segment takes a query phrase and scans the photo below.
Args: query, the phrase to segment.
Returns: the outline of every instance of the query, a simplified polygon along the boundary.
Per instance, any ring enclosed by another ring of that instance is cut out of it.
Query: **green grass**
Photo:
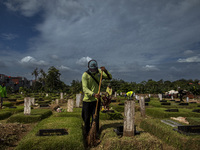
[[[10,123],[18,122],[21,123],[31,123],[40,121],[45,118],[50,117],[48,116],[52,115],[52,111],[47,109],[32,109],[31,111],[31,115],[24,115],[24,112],[19,113],[15,114],[8,118],[7,122]]]
[[[173,127],[167,125],[163,123],[158,119],[145,119],[140,123],[140,127],[144,129],[146,131],[153,135],[154,135],[162,140],[167,143],[171,145],[172,145],[178,149],[184,150],[191,149],[197,150],[200,149],[200,135],[187,136],[179,133],[173,130]]]
[[[9,111],[0,111],[0,120],[6,119],[7,118],[11,116],[13,114]]]
[[[29,134],[25,136],[16,148],[16,150],[21,150],[25,149],[34,150],[60,150],[64,149],[71,150],[80,150],[84,149],[84,144],[82,132],[82,120],[76,117],[56,117],[52,116],[46,119],[45,119],[38,123],[38,124]],[[67,130],[69,134],[68,135],[54,136],[38,136],[36,135],[40,129],[60,129],[63,128],[67,129]]]

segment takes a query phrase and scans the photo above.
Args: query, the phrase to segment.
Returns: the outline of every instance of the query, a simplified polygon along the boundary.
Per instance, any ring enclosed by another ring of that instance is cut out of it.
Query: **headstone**
[[[74,100],[73,99],[69,99],[67,105],[67,112],[73,112],[74,102]]]
[[[134,136],[134,131],[135,133],[134,129],[135,117],[134,119],[135,113],[135,102],[133,101],[127,101],[125,102],[124,115],[124,121],[123,132],[123,136]]]
[[[149,94],[149,99],[151,96],[151,94]]]
[[[122,92],[120,92],[120,95],[122,95]]]
[[[30,115],[31,113],[31,98],[29,97],[25,97],[24,100],[24,115]]]
[[[48,93],[46,93],[46,97],[48,97]]]
[[[145,117],[145,102],[144,97],[141,97],[140,102],[139,100],[140,106],[140,110],[142,118],[143,117]]]
[[[162,98],[162,94],[158,94],[158,96],[161,102]]]
[[[56,103],[58,106],[59,103],[59,99],[56,99]]]
[[[117,92],[115,92],[115,97],[117,97]]]
[[[60,93],[60,98],[62,101],[63,97],[63,93]]]
[[[31,100],[31,105],[35,105],[35,98],[30,98]]]
[[[187,104],[189,101],[189,97],[186,98]]]
[[[173,100],[173,96],[171,96],[171,100]]]
[[[79,108],[81,103],[81,96],[82,98],[81,92],[80,94],[76,94],[76,107]]]

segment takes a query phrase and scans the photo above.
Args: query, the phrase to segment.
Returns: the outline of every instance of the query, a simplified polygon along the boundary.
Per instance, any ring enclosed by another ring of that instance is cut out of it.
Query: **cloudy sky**
[[[73,80],[81,80],[82,73],[87,70],[87,62],[91,59],[97,60],[99,66],[105,66],[112,74],[114,79],[122,79],[129,82],[131,81],[136,82],[146,81],[152,79],[157,81],[161,79],[173,81],[180,79],[200,79],[200,0],[104,0],[106,1],[98,0],[0,0],[0,74],[15,76],[23,76],[30,80],[35,78],[31,74],[36,67],[44,69],[47,73],[49,67],[53,66],[60,70],[61,74],[61,80],[68,84]]]

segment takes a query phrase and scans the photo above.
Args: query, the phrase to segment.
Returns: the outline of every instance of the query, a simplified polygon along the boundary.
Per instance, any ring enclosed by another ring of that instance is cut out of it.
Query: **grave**
[[[171,105],[171,103],[165,102],[163,103],[160,104],[162,105]]]
[[[182,101],[175,101],[175,103],[180,103]]]
[[[177,109],[168,109],[164,111],[168,112],[179,112],[179,110]]]
[[[38,133],[35,135],[40,136],[51,136],[58,135],[56,136],[63,135],[67,135],[68,133],[66,129],[40,129]]]
[[[145,103],[145,106],[149,106],[149,103]]]
[[[60,98],[62,101],[63,97],[63,93],[60,93]]]
[[[134,136],[134,132],[135,132],[134,128],[135,120],[134,115],[135,117],[135,102],[133,101],[127,101],[125,102],[124,115],[124,121],[123,132],[123,136]]]

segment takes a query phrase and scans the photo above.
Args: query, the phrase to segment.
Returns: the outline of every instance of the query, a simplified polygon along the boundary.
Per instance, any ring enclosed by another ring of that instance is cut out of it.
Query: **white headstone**
[[[60,99],[63,99],[63,93],[60,93]]]
[[[124,121],[123,132],[123,136],[134,136],[134,129],[135,117],[134,119],[135,113],[135,102],[133,101],[127,101],[125,102],[124,115]]]
[[[73,99],[69,99],[67,105],[67,112],[73,112],[74,102],[74,100]]]
[[[31,98],[29,97],[25,97],[24,100],[24,115],[30,115],[31,113]]]
[[[171,96],[171,100],[173,100],[173,96]]]
[[[162,94],[158,94],[160,101],[162,100]]]
[[[115,92],[115,97],[117,97],[117,92]]]
[[[139,100],[140,106],[140,110],[142,118],[143,117],[145,117],[145,101],[144,97],[141,97],[140,102]]]
[[[81,93],[80,94],[76,94],[76,107],[79,108],[80,107],[81,99],[82,96]]]
[[[187,104],[189,101],[189,97],[187,97],[186,101],[187,99]]]
[[[46,97],[48,97],[48,93],[46,93]]]
[[[56,99],[56,103],[58,106],[59,103],[59,99]]]
[[[149,94],[149,99],[151,96],[151,94]]]

